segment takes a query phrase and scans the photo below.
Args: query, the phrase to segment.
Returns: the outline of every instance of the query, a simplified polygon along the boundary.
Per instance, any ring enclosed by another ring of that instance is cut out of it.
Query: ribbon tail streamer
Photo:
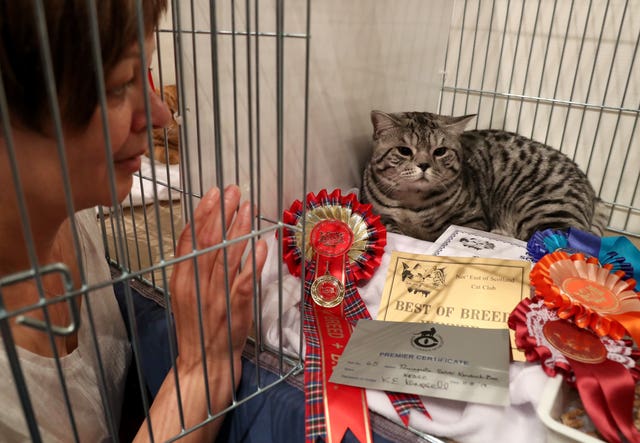
[[[325,403],[335,405],[331,408],[325,407],[327,434],[328,442],[340,443],[349,428],[360,443],[367,443],[372,442],[371,431],[368,413],[362,414],[361,411],[367,411],[367,406],[365,390],[359,388],[327,382]]]
[[[587,413],[602,436],[609,442],[621,442],[618,431],[619,429],[630,442],[640,442],[640,433],[635,427],[633,421],[633,406],[635,394],[635,383],[629,371],[617,362],[608,360],[597,365],[579,362],[571,359],[571,364],[576,376],[576,384],[583,404]]]
[[[336,384],[329,381],[334,367],[347,343],[351,333],[351,326],[344,316],[341,307],[325,308],[313,305],[318,329],[318,336],[320,340],[321,364],[325,421],[327,431],[328,443],[339,443],[342,439],[347,428],[350,428],[361,443],[367,443],[372,441],[367,402],[364,389],[350,386]]]

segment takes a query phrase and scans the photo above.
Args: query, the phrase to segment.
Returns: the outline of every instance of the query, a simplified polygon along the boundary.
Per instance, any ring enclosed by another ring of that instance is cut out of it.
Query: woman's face
[[[67,160],[76,209],[98,205],[113,205],[110,189],[110,163],[113,163],[113,172],[117,202],[122,201],[130,191],[134,173],[140,169],[142,156],[147,149],[148,142],[144,92],[144,84],[147,80],[147,75],[142,75],[141,62],[141,51],[137,42],[127,50],[122,58],[105,78],[107,99],[106,109],[111,149],[111,158],[107,161],[106,146],[101,105],[97,106],[87,128],[78,133],[65,134],[65,143]],[[151,127],[164,127],[171,119],[170,111],[157,94],[149,93]],[[144,51],[147,63],[150,63],[156,45],[152,35],[145,40]]]

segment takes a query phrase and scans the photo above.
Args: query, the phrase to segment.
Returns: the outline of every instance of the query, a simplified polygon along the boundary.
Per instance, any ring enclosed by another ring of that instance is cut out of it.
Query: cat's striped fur
[[[538,229],[575,227],[601,235],[606,221],[603,210],[587,177],[571,159],[553,148],[513,133],[499,130],[464,130],[466,125],[474,116],[450,117],[423,112],[413,112],[389,114],[373,110],[371,117],[374,128],[372,156],[364,171],[361,189],[361,200],[371,204],[389,230],[432,242],[451,224],[465,226],[515,237],[526,241]]]

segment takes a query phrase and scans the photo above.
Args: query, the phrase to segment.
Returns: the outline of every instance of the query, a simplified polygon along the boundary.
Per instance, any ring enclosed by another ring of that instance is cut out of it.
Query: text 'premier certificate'
[[[330,382],[372,389],[406,393],[471,402],[504,406],[509,404],[509,336],[505,329],[476,329],[429,323],[386,322],[360,319],[330,378]]]
[[[518,303],[530,295],[529,280],[530,263],[528,261],[466,257],[430,256],[393,251],[377,318],[384,321],[421,322],[433,322],[451,325],[493,329],[508,329],[508,317]],[[514,360],[523,360],[522,354],[516,349],[512,332],[512,345]]]

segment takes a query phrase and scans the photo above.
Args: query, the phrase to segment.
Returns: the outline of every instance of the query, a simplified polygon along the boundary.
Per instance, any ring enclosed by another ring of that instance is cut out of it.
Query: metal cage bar
[[[283,194],[287,138],[285,128],[292,124],[285,117],[285,106],[294,99],[304,102],[303,141],[295,147],[303,152],[306,171],[310,20],[310,0],[302,3],[303,25],[299,29],[285,21],[285,0],[279,0],[272,6],[259,2],[229,0],[214,2],[195,0],[184,2],[172,0],[169,14],[154,35],[157,49],[151,72],[159,94],[165,98],[165,86],[174,83],[177,88],[178,108],[175,117],[179,130],[180,160],[177,166],[161,162],[153,148],[149,149],[148,168],[136,173],[133,192],[122,202],[114,201],[112,207],[96,208],[96,221],[112,271],[112,278],[75,288],[71,285],[53,300],[47,298],[40,284],[40,303],[17,310],[0,309],[0,329],[32,440],[41,441],[28,381],[23,376],[9,324],[16,318],[47,331],[52,348],[55,335],[72,331],[80,325],[80,314],[74,310],[75,300],[81,296],[88,311],[87,321],[80,326],[92,329],[93,345],[98,353],[100,386],[107,425],[112,435],[117,435],[117,424],[107,405],[110,401],[91,309],[93,292],[124,284],[124,296],[138,383],[145,384],[140,357],[142,345],[134,312],[134,290],[166,308],[164,320],[172,330],[168,287],[173,265],[180,260],[195,260],[201,255],[218,249],[224,254],[229,246],[248,238],[247,254],[254,254],[255,241],[262,237],[271,237],[282,228]],[[212,184],[222,188],[229,183],[238,183],[245,191],[255,216],[251,233],[247,238],[228,240],[209,248],[198,248],[184,257],[174,258],[178,233],[192,217],[197,202]],[[277,380],[273,382],[258,380],[258,390],[240,399],[234,393],[232,405],[216,414],[209,404],[209,418],[191,428],[186,428],[183,415],[183,398],[177,402],[183,430],[174,441],[301,371],[302,341],[296,357],[287,355],[282,348],[274,350],[264,342],[261,321],[260,282],[254,268],[253,282],[254,290],[253,305],[255,321],[251,341],[255,344],[253,362],[259,369],[264,363],[263,353],[278,355]],[[104,83],[102,72],[94,1],[86,0],[90,8],[94,51],[92,61],[96,67],[107,157],[111,158]],[[37,278],[57,270],[38,266],[33,241],[27,234],[32,269],[25,274],[0,277],[0,301],[4,288],[23,278]],[[69,329],[60,332],[45,316],[49,307],[62,302],[67,303],[74,314]],[[265,196],[264,183],[273,179],[263,176],[261,168],[267,156],[277,156],[279,184],[274,195]],[[60,356],[54,355],[70,421],[71,440],[79,440]],[[304,94],[298,95],[286,87],[286,75],[291,68],[304,72]],[[0,107],[4,134],[11,134],[4,91],[0,83]],[[169,134],[165,129],[157,153],[169,159]],[[38,308],[45,312],[44,324],[30,321],[27,312]],[[61,123],[56,120],[61,166],[65,168]],[[141,2],[137,1],[139,45],[144,43]],[[76,226],[72,224],[77,260],[82,265],[82,247],[77,238]],[[277,202],[277,214],[263,212],[263,203]],[[178,352],[171,337],[167,337],[171,357],[174,362]],[[152,401],[144,391],[141,399],[146,415]],[[149,86],[145,86],[147,122],[150,121]],[[109,167],[111,194],[116,195],[112,163]],[[154,145],[154,133],[148,122],[147,138],[150,147]],[[70,216],[74,212],[71,202],[71,188],[66,189]],[[275,116],[275,137],[271,138],[271,120],[265,116]],[[27,211],[23,208],[24,228],[30,233]],[[49,71],[50,96],[55,98],[55,88]],[[229,303],[230,283],[227,274],[224,282]],[[278,90],[273,101],[265,92]],[[15,175],[16,188],[20,190],[20,177]],[[52,102],[53,115],[57,115],[57,104]],[[266,69],[273,69],[273,75],[265,76]],[[204,330],[203,320],[200,316],[199,329]],[[306,182],[300,194],[306,195]],[[181,382],[174,372],[176,386]],[[203,55],[203,48],[208,48],[209,54]],[[146,66],[143,53],[141,66]],[[232,138],[226,137],[230,127]]]

